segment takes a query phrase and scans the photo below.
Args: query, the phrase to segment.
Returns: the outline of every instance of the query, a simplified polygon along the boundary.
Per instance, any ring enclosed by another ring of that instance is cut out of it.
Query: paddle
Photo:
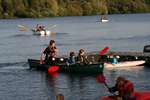
[[[110,89],[110,88],[106,82],[106,79],[104,75],[102,74],[101,74],[97,76],[96,79],[99,83],[103,83],[108,90]],[[115,96],[116,94],[112,92],[108,91]]]
[[[59,70],[60,68],[60,66],[50,66],[48,69],[48,73],[50,73],[50,74],[55,72]]]
[[[60,67],[61,66],[52,65],[54,66],[49,66],[47,71],[49,72],[47,73],[51,73],[50,74],[58,71]],[[39,63],[41,64],[45,64],[46,63],[42,60],[42,56],[41,54],[40,61]]]
[[[101,74],[96,77],[97,81],[104,84],[109,91],[109,86],[107,85],[105,76],[102,74]]]
[[[104,84],[107,88],[108,90],[109,88],[109,86],[107,85],[105,76],[102,74],[101,74],[96,77],[97,81]],[[108,53],[109,47],[106,46],[106,47],[99,51],[99,55],[104,55],[107,51]]]
[[[16,25],[20,28],[20,31],[28,31],[30,29],[23,25],[18,24],[20,25]]]
[[[53,26],[47,27],[47,29],[51,29],[56,27],[56,25],[51,25]]]
[[[103,48],[103,49],[99,51],[99,55],[104,55],[109,49],[109,47],[107,47]]]
[[[101,56],[105,54],[107,51],[108,53],[109,47],[105,46],[107,47],[105,47],[101,50],[99,52],[100,57]],[[100,65],[99,65],[101,73],[103,73],[104,67],[104,62],[100,62]]]

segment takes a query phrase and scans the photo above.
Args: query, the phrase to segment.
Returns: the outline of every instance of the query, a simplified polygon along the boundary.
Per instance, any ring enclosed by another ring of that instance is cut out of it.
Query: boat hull
[[[51,35],[51,31],[47,30],[43,31],[38,31],[32,30],[34,35],[47,36]]]
[[[118,68],[122,68],[133,67],[141,65],[145,63],[145,61],[141,60],[139,61],[130,61],[120,62],[116,64],[106,63],[104,65],[106,69]]]
[[[137,98],[135,99],[137,100],[150,100],[150,92],[136,92],[132,95]],[[113,96],[109,96],[107,97],[103,97],[100,99],[98,100],[115,100],[111,97]]]
[[[89,64],[85,65],[81,64],[76,64],[68,65],[65,63],[59,63],[55,65],[59,66],[60,66],[60,67],[59,71],[62,72],[78,73],[102,73],[103,71],[104,64],[103,63],[95,64]],[[28,60],[28,61],[30,68],[35,68],[39,70],[46,70],[51,67],[51,65],[45,64],[40,64],[40,61],[39,60],[29,59]]]
[[[110,20],[104,19],[102,19],[101,22],[105,23],[109,21]]]

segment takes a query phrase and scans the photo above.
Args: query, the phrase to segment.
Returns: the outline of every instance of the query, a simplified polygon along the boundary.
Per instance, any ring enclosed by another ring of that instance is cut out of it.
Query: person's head
[[[70,52],[70,57],[75,56],[75,52]]]
[[[84,55],[85,52],[84,49],[80,49],[79,52],[80,55]]]
[[[113,58],[114,57],[112,53],[110,55],[109,53],[109,58]]]
[[[50,40],[49,45],[49,46],[54,47],[55,45],[55,41],[54,40]]]
[[[63,94],[60,94],[56,95],[56,100],[64,100],[64,98]]]
[[[126,81],[125,77],[121,76],[119,76],[118,78],[117,76],[116,83],[119,85],[123,85]]]

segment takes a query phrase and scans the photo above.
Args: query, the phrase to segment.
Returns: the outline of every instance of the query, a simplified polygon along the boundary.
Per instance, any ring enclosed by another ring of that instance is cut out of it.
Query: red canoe
[[[150,92],[135,92],[134,95],[136,98],[136,100],[150,100]],[[115,100],[113,98],[109,97],[103,97],[99,100]]]

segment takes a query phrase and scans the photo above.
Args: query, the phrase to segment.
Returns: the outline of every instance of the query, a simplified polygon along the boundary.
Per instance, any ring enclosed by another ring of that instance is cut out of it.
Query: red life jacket
[[[119,95],[122,96],[127,95],[125,94],[131,93],[131,96],[134,91],[134,88],[132,82],[128,80],[126,80],[125,84],[121,86],[116,87],[118,88]]]

